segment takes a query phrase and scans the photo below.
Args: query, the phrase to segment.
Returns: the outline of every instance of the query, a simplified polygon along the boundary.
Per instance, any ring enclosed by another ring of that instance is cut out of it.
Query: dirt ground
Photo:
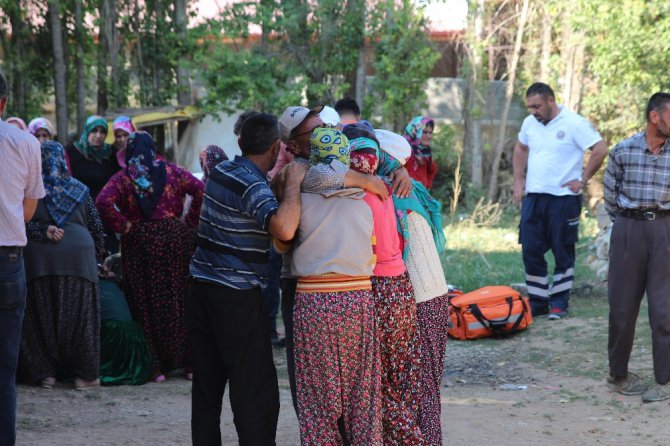
[[[450,341],[442,391],[442,422],[445,444],[476,444],[552,446],[557,445],[670,445],[670,402],[642,404],[638,396],[624,397],[609,391],[604,384],[604,376],[592,377],[573,369],[580,367],[579,361],[560,364],[560,358],[571,349],[580,348],[570,338],[543,334],[561,331],[580,333],[592,322],[588,319],[571,318],[565,321],[553,322],[539,319],[530,330],[499,343],[491,342],[479,343]],[[18,445],[190,445],[190,382],[176,375],[164,383],[139,386],[108,387],[79,393],[64,383],[51,390],[20,386],[18,392]],[[281,410],[277,435],[277,445],[299,445],[297,421],[292,407],[286,374],[284,349],[275,349],[275,355],[280,381]],[[230,408],[226,399],[222,418],[223,444],[237,444]],[[552,351],[552,367],[537,367],[537,352]],[[586,368],[594,361],[600,366],[602,358],[582,358]]]

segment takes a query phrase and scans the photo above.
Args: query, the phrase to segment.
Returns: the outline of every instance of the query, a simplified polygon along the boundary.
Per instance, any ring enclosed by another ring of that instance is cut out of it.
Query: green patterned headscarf
[[[90,144],[88,141],[89,134],[97,127],[102,127],[108,132],[108,126],[107,122],[103,117],[96,115],[91,115],[86,121],[84,129],[80,138],[74,145],[82,155],[88,159],[93,160],[99,163],[110,158],[112,154],[112,150],[110,145],[103,142],[101,146],[96,147]]]
[[[348,138],[338,130],[331,128],[317,128],[312,133],[310,137],[310,151],[309,164],[314,165],[319,163],[324,164],[329,164],[336,159],[348,166],[350,162],[350,150]]]

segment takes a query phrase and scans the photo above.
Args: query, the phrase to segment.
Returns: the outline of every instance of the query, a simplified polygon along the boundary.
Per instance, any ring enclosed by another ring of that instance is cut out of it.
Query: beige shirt
[[[375,258],[372,246],[373,228],[373,217],[369,205],[362,199],[365,194],[361,189],[350,188],[320,193],[301,193],[301,220],[294,247],[291,269],[292,275],[300,277],[334,273],[351,276],[371,276],[375,265]]]
[[[23,213],[23,198],[36,199],[43,198],[45,194],[42,180],[41,165],[41,152],[39,142],[33,135],[14,126],[0,120],[0,246],[25,246],[27,241]]]

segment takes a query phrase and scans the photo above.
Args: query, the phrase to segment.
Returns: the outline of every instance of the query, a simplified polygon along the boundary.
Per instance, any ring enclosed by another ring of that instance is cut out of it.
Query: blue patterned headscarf
[[[41,145],[42,169],[43,182],[46,194],[43,200],[49,214],[57,226],[61,227],[68,219],[79,205],[85,201],[89,193],[88,187],[70,176],[65,159],[65,152],[62,145],[55,141],[47,141]]]
[[[160,200],[167,182],[167,172],[165,162],[155,159],[156,151],[154,141],[149,133],[142,131],[130,134],[126,152],[126,166],[125,171],[132,181],[136,192],[140,209],[144,217],[148,220],[151,218]]]

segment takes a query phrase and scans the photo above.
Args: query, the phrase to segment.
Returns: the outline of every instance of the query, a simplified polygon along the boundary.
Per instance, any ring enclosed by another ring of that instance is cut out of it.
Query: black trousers
[[[297,279],[293,278],[285,278],[281,280],[281,299],[282,319],[284,324],[285,334],[285,344],[287,363],[287,370],[294,409],[297,416],[297,403],[295,381],[294,343],[293,328],[293,309],[295,302],[295,298],[297,283]]]
[[[193,377],[192,396],[192,445],[221,445],[220,418],[225,385],[230,382],[230,400],[240,445],[274,445],[279,411],[279,396],[276,370],[274,364],[268,324],[268,312],[260,289],[237,290],[220,285],[190,280],[186,308],[192,354]]]

